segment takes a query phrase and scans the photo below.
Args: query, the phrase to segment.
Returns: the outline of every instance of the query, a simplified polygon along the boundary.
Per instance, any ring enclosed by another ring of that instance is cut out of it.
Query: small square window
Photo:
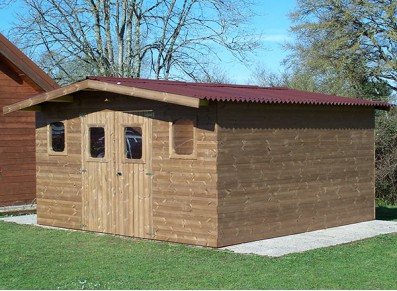
[[[50,123],[50,148],[52,152],[61,153],[65,151],[65,126],[63,122],[54,122]]]
[[[105,131],[103,127],[90,127],[89,130],[89,145],[90,157],[95,158],[104,158],[105,156]]]

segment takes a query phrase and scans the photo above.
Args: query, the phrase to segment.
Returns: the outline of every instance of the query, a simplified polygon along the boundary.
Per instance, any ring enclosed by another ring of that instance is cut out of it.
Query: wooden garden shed
[[[35,152],[35,114],[31,112],[18,112],[5,116],[1,111],[0,116],[0,207],[4,206],[28,204],[32,203],[36,197]],[[14,45],[0,33],[0,107],[6,106],[40,93],[60,87]]]
[[[180,82],[100,77],[88,77],[88,79],[42,94],[3,108],[5,114],[22,109],[38,111],[36,135],[37,155],[37,186],[38,220],[40,224],[153,239],[217,247],[370,220],[374,219],[374,109],[388,110],[391,106],[387,103],[340,97],[281,88]]]

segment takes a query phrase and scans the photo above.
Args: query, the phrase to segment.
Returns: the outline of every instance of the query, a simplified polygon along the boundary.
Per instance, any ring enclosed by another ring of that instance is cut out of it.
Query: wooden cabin
[[[390,104],[279,88],[214,84],[202,84],[168,81],[95,77],[87,79],[50,92],[41,94],[4,108],[4,114],[20,110],[36,110],[40,115],[36,130],[38,223],[45,225],[215,247],[315,230],[374,219],[374,109],[389,110]]]
[[[0,206],[31,204],[34,200],[36,196],[36,177],[35,154],[35,114],[32,112],[18,112],[4,116],[2,112],[0,114]],[[13,44],[0,33],[0,107],[6,106],[40,93],[60,87]]]

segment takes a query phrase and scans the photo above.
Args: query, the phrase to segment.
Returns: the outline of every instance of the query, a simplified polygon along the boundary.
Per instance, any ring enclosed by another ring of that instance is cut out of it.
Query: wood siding
[[[0,206],[28,204],[33,203],[36,196],[35,163],[35,115],[31,112],[18,112],[7,115],[0,114]],[[21,72],[8,63],[7,60],[0,55],[0,108],[22,100],[33,95],[43,91],[33,84],[29,83],[20,76]]]
[[[76,229],[81,229],[82,203],[82,179],[80,170],[81,168],[81,124],[80,117],[71,115],[66,115],[62,109],[62,105],[57,104],[53,106],[60,109],[50,113],[49,112],[45,118],[42,114],[38,115],[36,134],[37,185],[37,211],[39,224],[69,228]],[[65,125],[65,131],[66,141],[64,153],[54,153],[49,150],[48,124],[57,121],[63,121]]]
[[[89,114],[106,110],[110,112],[123,111],[142,116],[140,112],[146,112],[144,116],[151,121],[151,128],[146,129],[150,139],[147,151],[151,149],[151,165],[142,169],[151,181],[143,184],[150,188],[151,207],[144,207],[146,220],[151,218],[151,228],[133,234],[138,237],[215,247],[374,219],[374,113],[372,108],[350,107],[274,105],[231,103],[212,103],[199,109],[100,92],[83,92],[74,94],[73,103],[55,104],[42,104],[43,114],[37,129],[37,163],[38,221],[42,224],[81,229],[85,228],[82,192],[82,155],[83,119]],[[193,155],[178,155],[172,152],[172,123],[179,119],[189,119],[195,122]],[[53,121],[65,121],[67,145],[65,154],[48,155],[47,124]],[[121,211],[132,211],[129,197]],[[107,232],[131,235],[132,232],[105,230]],[[110,175],[114,176],[115,169],[107,169]],[[120,121],[126,127],[130,121]],[[132,171],[125,167],[123,173]],[[126,223],[122,229],[129,229]]]
[[[217,139],[215,130],[216,106],[214,105],[198,109],[106,93],[93,92],[75,94],[73,103],[51,104],[43,105],[43,114],[40,118],[36,136],[37,142],[37,164],[38,220],[40,224],[80,229],[84,228],[82,201],[82,175],[80,171],[82,164],[82,138],[81,115],[104,110],[123,111],[151,111],[147,118],[151,119],[150,144],[152,156],[151,167],[147,173],[151,180],[151,193],[152,205],[145,217],[152,218],[152,230],[147,230],[146,234],[138,233],[136,237],[149,237],[160,240],[211,246],[217,246],[217,180],[216,167]],[[180,118],[191,118],[196,121],[196,155],[192,157],[171,158],[169,136],[172,122]],[[66,155],[48,155],[47,124],[54,121],[65,121],[67,141]]]
[[[372,108],[245,104],[230,104],[220,104],[218,120],[218,188],[219,202],[218,209],[219,229],[218,246],[227,245],[325,228],[374,219],[374,114]]]
[[[153,121],[153,155],[152,159],[153,167],[153,227],[155,235],[155,239],[216,247],[217,241],[217,173],[216,167],[217,147],[217,140],[215,128],[216,112],[216,104],[210,104],[210,106],[198,109],[194,109],[180,106],[166,106],[162,109],[155,111],[155,117]],[[171,123],[178,119],[185,119],[196,120],[197,127],[195,131],[196,141],[195,157],[176,157],[170,158],[170,145],[169,136],[172,129]]]

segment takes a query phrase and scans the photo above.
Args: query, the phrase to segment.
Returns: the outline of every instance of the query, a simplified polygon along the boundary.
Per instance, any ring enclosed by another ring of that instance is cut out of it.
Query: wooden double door
[[[83,202],[82,225],[85,230],[131,236],[150,238],[152,230],[151,179],[151,119],[140,112],[101,111],[82,116],[82,150]]]

